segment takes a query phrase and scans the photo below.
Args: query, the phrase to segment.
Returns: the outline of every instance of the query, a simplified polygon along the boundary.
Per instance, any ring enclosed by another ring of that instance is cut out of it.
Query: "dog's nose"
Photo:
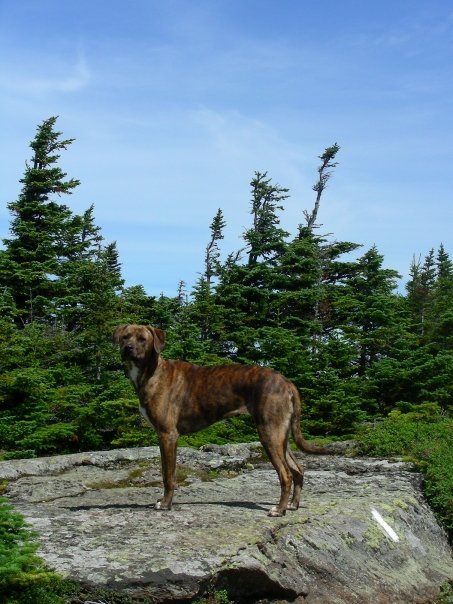
[[[132,352],[133,348],[133,345],[132,344],[128,344],[124,346],[124,350],[128,352]]]

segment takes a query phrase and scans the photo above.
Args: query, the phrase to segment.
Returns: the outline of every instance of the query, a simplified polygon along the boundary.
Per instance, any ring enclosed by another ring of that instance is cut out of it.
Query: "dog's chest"
[[[134,363],[130,363],[128,370],[128,374],[130,379],[133,383],[136,388],[138,388],[139,374],[139,369]]]

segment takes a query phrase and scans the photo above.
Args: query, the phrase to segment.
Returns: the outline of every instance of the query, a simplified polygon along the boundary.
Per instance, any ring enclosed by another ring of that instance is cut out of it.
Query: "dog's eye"
[[[144,342],[146,341],[146,337],[142,335],[141,336],[137,336],[139,337],[137,338],[139,342]]]

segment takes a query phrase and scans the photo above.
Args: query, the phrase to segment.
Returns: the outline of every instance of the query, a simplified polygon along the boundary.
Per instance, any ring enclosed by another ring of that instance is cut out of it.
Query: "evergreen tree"
[[[283,209],[282,203],[288,196],[288,189],[272,184],[271,178],[267,178],[267,173],[256,172],[250,184],[252,188],[251,211],[253,223],[251,228],[245,232],[244,238],[248,245],[248,266],[254,266],[260,258],[263,261],[273,260],[284,248],[284,239],[289,234],[278,226],[280,222],[277,211]]]
[[[304,344],[308,347],[313,334],[319,332],[319,325],[315,323],[315,309],[320,293],[319,285],[322,277],[322,268],[320,262],[319,240],[313,233],[311,229],[300,227],[298,236],[288,244],[278,260],[275,273],[275,284],[278,294],[275,298],[271,315],[274,319],[277,325],[290,329],[304,340]]]
[[[46,568],[44,562],[36,553],[39,547],[35,534],[22,516],[16,512],[5,498],[0,497],[0,601],[4,603],[33,602],[44,601],[48,604],[60,604],[64,599],[52,594],[53,589],[58,583],[59,578]]]
[[[317,223],[321,199],[336,164],[338,145],[329,146],[320,157],[313,210],[304,212],[306,224],[299,226],[293,239],[280,225],[280,213],[289,190],[273,184],[267,173],[256,172],[251,182],[251,226],[243,233],[244,245],[221,262],[219,245],[226,225],[220,208],[212,220],[200,277],[190,295],[181,281],[176,296],[149,296],[141,285],[124,288],[116,243],[106,244],[95,221],[93,205],[80,216],[58,202],[60,195],[71,193],[78,184],[56,166],[60,150],[68,148],[74,139],[63,140],[54,128],[56,118],[49,118],[40,127],[32,143],[33,159],[26,167],[20,199],[8,206],[12,213],[11,234],[0,254],[0,341],[0,441],[9,454],[25,456],[112,446],[153,443],[152,432],[137,425],[135,396],[109,339],[113,325],[129,322],[157,325],[168,332],[164,355],[203,364],[233,361],[258,363],[278,369],[297,384],[307,407],[304,414],[310,432],[350,433],[363,418],[396,410],[439,414],[453,409],[453,264],[444,246],[428,254],[424,261],[413,262],[406,298],[395,294],[396,272],[383,267],[383,258],[374,246],[357,260],[350,261],[348,255],[360,245],[319,236]],[[210,432],[210,438],[252,436],[247,423],[228,422]]]
[[[160,320],[156,320],[155,314],[156,302],[156,297],[148,295],[142,285],[137,285],[124,288],[120,294],[119,305],[119,312],[124,323],[149,324],[160,324]]]
[[[314,207],[311,213],[304,211],[304,215],[306,219],[307,227],[310,229],[317,227],[316,222],[322,195],[332,174],[329,170],[337,166],[339,164],[333,161],[340,148],[338,144],[334,142],[334,145],[326,148],[324,152],[319,158],[322,162],[318,169],[318,173],[319,177],[313,188],[316,193],[316,197]]]
[[[70,192],[79,184],[75,179],[66,180],[66,174],[55,165],[59,157],[57,151],[68,148],[74,139],[62,140],[61,134],[54,129],[56,118],[50,118],[41,125],[31,145],[34,152],[32,163],[27,165],[21,194],[17,202],[8,205],[13,214],[11,229],[12,237],[4,242],[6,247],[0,254],[0,300],[4,310],[2,332],[7,355],[0,355],[0,439],[7,448],[19,449],[22,455],[76,450],[80,446],[102,446],[105,438],[84,423],[84,435],[80,433],[82,419],[97,401],[97,391],[105,374],[107,383],[115,383],[115,378],[110,373],[120,365],[111,344],[111,329],[118,321],[120,292],[122,288],[121,268],[115,243],[104,245],[99,226],[95,225],[92,205],[82,216],[74,215],[67,206],[57,203],[55,196]]]
[[[189,309],[190,320],[199,326],[201,338],[205,344],[206,350],[209,348],[213,355],[217,349],[220,332],[222,332],[222,316],[221,307],[216,304],[213,286],[213,278],[218,277],[220,268],[220,259],[219,241],[223,239],[223,231],[225,223],[222,212],[219,208],[210,226],[211,236],[205,250],[205,261],[204,272],[197,281],[191,294],[193,301]]]
[[[382,268],[383,256],[379,254],[375,245],[358,260],[358,270],[356,275],[349,279],[344,289],[344,295],[336,301],[337,310],[344,336],[355,346],[357,351],[356,368],[358,375],[363,375],[368,368],[386,352],[395,335],[395,326],[398,321],[398,299],[394,292],[396,288],[396,280],[399,276],[395,270]]]
[[[453,263],[450,258],[443,245],[441,244],[438,251],[436,259],[436,277],[434,286],[432,292],[431,306],[429,316],[429,324],[426,331],[429,339],[432,343],[434,350],[453,351]]]
[[[218,270],[220,253],[218,243],[224,237],[223,233],[226,223],[225,223],[221,209],[218,210],[210,226],[211,236],[210,240],[206,247],[205,254],[205,269],[203,277],[208,287],[210,291],[213,277],[218,276]]]
[[[256,337],[256,330],[269,324],[269,314],[274,293],[273,284],[276,263],[278,257],[285,249],[287,232],[280,228],[278,212],[283,209],[282,201],[288,197],[288,190],[272,183],[265,173],[256,172],[251,182],[251,207],[252,225],[243,235],[247,247],[229,255],[224,263],[219,266],[219,282],[216,288],[215,304],[222,309],[219,313],[223,326],[223,342],[218,349],[223,354],[236,360],[247,362],[256,362],[260,356],[259,347]],[[242,254],[245,250],[249,258],[245,265],[242,261]]]
[[[68,207],[53,200],[52,197],[70,193],[79,184],[78,180],[72,179],[66,180],[66,174],[56,164],[59,158],[59,151],[66,149],[74,139],[61,140],[61,133],[54,130],[56,116],[46,120],[38,127],[36,136],[30,145],[33,151],[31,162],[26,164],[25,174],[21,181],[23,188],[17,201],[7,204],[13,216],[10,229],[12,238],[4,240],[5,249],[0,256],[0,282],[10,293],[14,300],[16,311],[16,320],[23,325],[37,319],[41,320],[53,312],[52,301],[56,292],[61,260],[66,257],[68,227],[72,221],[72,214]]]
[[[410,268],[410,279],[406,285],[407,297],[407,305],[412,317],[412,322],[415,332],[422,338],[424,337],[426,328],[426,320],[429,313],[432,300],[432,294],[434,287],[436,275],[434,252],[433,248],[426,257],[423,265],[414,258]]]
[[[89,356],[91,363],[86,368],[93,369],[98,382],[101,378],[102,369],[112,354],[111,345],[111,333],[118,316],[119,301],[118,293],[123,284],[116,245],[113,243],[100,250],[97,258],[79,263],[79,271],[76,276],[85,287],[84,294],[79,294],[79,308],[82,312],[80,328],[83,336],[84,349],[92,352]]]

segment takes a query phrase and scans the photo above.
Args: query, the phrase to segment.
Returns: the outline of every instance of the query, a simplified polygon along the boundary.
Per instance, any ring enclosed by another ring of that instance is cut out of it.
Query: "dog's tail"
[[[330,451],[321,446],[315,445],[306,440],[303,435],[300,428],[301,404],[299,393],[296,387],[290,382],[291,390],[291,398],[293,405],[293,412],[291,422],[291,430],[293,438],[298,448],[302,451],[312,454],[330,454]]]

